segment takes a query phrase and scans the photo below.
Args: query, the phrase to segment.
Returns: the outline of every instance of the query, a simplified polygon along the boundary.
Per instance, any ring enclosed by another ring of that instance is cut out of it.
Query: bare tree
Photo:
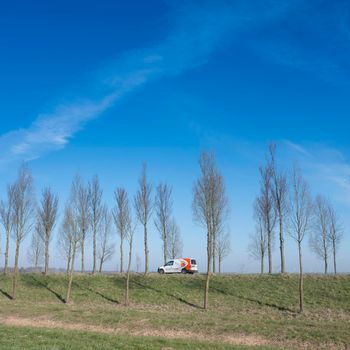
[[[263,213],[261,212],[261,208],[260,204],[261,200],[258,196],[254,203],[254,219],[256,223],[255,228],[255,234],[250,237],[250,243],[248,247],[248,251],[252,257],[260,261],[260,271],[262,275],[264,272],[264,262],[267,250],[267,241],[266,226],[263,219]]]
[[[194,220],[206,229],[207,241],[207,276],[205,285],[204,302],[204,309],[208,309],[208,302],[210,278],[212,271],[212,261],[214,245],[213,244],[213,235],[214,231],[219,232],[219,228],[222,227],[225,219],[228,205],[227,199],[225,193],[225,189],[222,176],[216,168],[214,156],[203,151],[200,156],[199,162],[201,173],[200,177],[195,183],[193,187],[193,204],[192,202]]]
[[[7,188],[7,196],[6,201],[1,201],[0,204],[0,218],[5,230],[5,251],[4,274],[7,274],[8,270],[9,247],[10,235],[12,230],[13,222],[13,208],[14,190],[15,186],[13,185],[8,185]]]
[[[98,232],[98,239],[97,237],[98,247],[97,251],[99,262],[100,260],[99,268],[99,272],[102,273],[103,264],[107,261],[111,259],[114,253],[114,246],[111,242],[111,233],[112,217],[107,207],[106,206],[102,206],[101,214],[101,218],[97,232]]]
[[[13,296],[12,294],[13,301],[17,296],[18,272],[18,267],[20,251],[20,246],[25,237],[31,230],[33,226],[33,216],[35,209],[35,203],[32,177],[28,165],[24,164],[19,168],[17,179],[14,185],[13,194],[13,207],[12,211],[13,215],[12,217],[13,221],[12,225],[13,227],[12,233],[16,248],[15,255],[13,282]]]
[[[174,259],[182,254],[183,243],[182,240],[179,227],[176,222],[173,218],[170,223],[169,231],[168,250],[168,256],[172,259]]]
[[[287,179],[287,175],[278,170],[275,159],[276,145],[271,143],[269,146],[270,160],[270,164],[272,180],[272,195],[274,200],[275,210],[278,217],[279,227],[280,254],[281,263],[280,270],[282,274],[285,273],[285,265],[284,242],[284,223],[285,219],[288,209],[288,186]]]
[[[49,187],[48,187],[43,190],[42,194],[42,198],[38,210],[38,224],[37,224],[40,229],[38,233],[44,244],[45,254],[45,265],[44,272],[46,276],[48,274],[49,266],[49,246],[52,236],[53,231],[56,221],[57,217],[58,205],[58,197],[54,195]]]
[[[70,255],[69,259],[70,263],[68,275],[68,283],[66,297],[65,301],[68,305],[71,300],[71,291],[73,279],[74,271],[74,267],[76,254],[82,243],[82,232],[80,224],[81,217],[80,210],[73,207],[73,209],[68,203],[65,208],[62,226],[62,230],[64,231],[64,236],[67,241],[66,243],[66,247],[70,247]],[[74,193],[74,181],[71,188]]]
[[[72,209],[74,213],[74,217],[78,226],[80,232],[79,236],[80,236],[81,241],[79,245],[81,252],[81,272],[85,271],[84,263],[85,255],[85,242],[87,237],[89,224],[90,220],[89,215],[89,200],[88,189],[84,185],[79,175],[77,175],[73,181],[71,191],[71,201]]]
[[[260,174],[261,178],[260,183],[261,187],[260,191],[261,191],[259,198],[259,204],[267,236],[267,242],[268,264],[268,273],[271,274],[273,269],[272,260],[272,252],[274,241],[274,230],[276,222],[276,214],[272,192],[272,172],[271,167],[269,164],[264,167],[260,167]]]
[[[103,192],[100,186],[99,178],[96,174],[88,185],[89,203],[89,208],[90,212],[89,216],[91,219],[91,223],[93,246],[93,265],[92,274],[96,274],[97,264],[97,231],[99,226],[102,219],[102,196]]]
[[[136,226],[133,224],[132,220],[128,198],[126,196],[126,207],[129,209],[125,212],[127,212],[125,229],[125,238],[128,242],[129,244],[129,251],[128,266],[126,279],[125,292],[125,305],[128,306],[129,304],[129,288],[130,276],[132,259],[133,239]]]
[[[157,187],[155,202],[155,215],[156,213],[155,221],[155,225],[157,229],[160,234],[163,244],[163,256],[164,264],[167,262],[168,244],[170,224],[171,220],[172,208],[172,198],[171,200],[172,189],[169,185],[165,184],[159,184]]]
[[[219,274],[221,274],[222,261],[228,256],[231,250],[230,245],[230,237],[229,233],[225,232],[226,231],[221,230],[217,238],[216,250],[218,258],[218,266]]]
[[[300,312],[303,312],[304,308],[303,270],[302,249],[302,243],[305,237],[310,230],[312,219],[312,214],[313,206],[308,183],[304,179],[298,167],[294,165],[292,172],[291,184],[292,188],[290,202],[290,236],[298,243],[299,261],[299,302]]]
[[[68,214],[68,208],[66,208],[64,217],[59,231],[57,243],[59,252],[62,257],[66,259],[67,262],[66,273],[69,274],[72,255],[73,242],[72,241],[73,236],[71,232],[71,224],[70,220],[71,216],[71,210]]]
[[[318,257],[323,260],[324,264],[324,273],[327,274],[328,270],[328,259],[330,248],[329,235],[330,225],[329,206],[326,199],[319,194],[316,198],[314,208],[314,232],[310,238],[310,246],[312,250],[316,255]]]
[[[333,254],[333,258],[334,274],[337,274],[337,272],[336,255],[338,250],[338,246],[339,246],[343,237],[343,229],[337,214],[331,203],[328,204],[329,215],[330,225],[329,232],[329,236],[328,238],[331,245],[332,252]]]
[[[43,241],[41,237],[42,233],[42,227],[40,222],[38,221],[36,224],[35,229],[32,233],[31,242],[29,247],[28,248],[27,255],[29,263],[33,266],[36,272],[39,272],[39,264],[40,264],[45,261],[44,260],[44,246]]]
[[[130,215],[130,211],[127,193],[124,188],[117,188],[114,193],[116,205],[113,211],[113,216],[117,232],[120,238],[120,272],[123,273],[123,245],[124,239],[127,233],[127,228],[128,222]]]
[[[137,253],[136,258],[136,272],[138,273],[140,270],[141,263],[141,259],[139,255]]]
[[[153,207],[153,203],[151,197],[152,190],[152,186],[147,180],[147,168],[146,164],[143,164],[142,172],[139,181],[139,189],[134,199],[134,204],[137,220],[143,225],[144,231],[144,241],[145,263],[145,274],[147,274],[149,269],[149,258],[148,241],[148,237],[147,226],[150,219]]]

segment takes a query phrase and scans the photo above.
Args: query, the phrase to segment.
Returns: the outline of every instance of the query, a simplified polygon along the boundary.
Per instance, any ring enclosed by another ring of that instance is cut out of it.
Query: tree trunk
[[[328,272],[328,260],[327,255],[324,260],[324,273],[327,274]]]
[[[269,270],[269,274],[272,274],[272,236],[271,238],[272,234],[270,224],[268,221],[268,228],[267,226],[268,234],[268,256]]]
[[[19,251],[20,245],[18,241],[19,240],[16,240],[16,244],[15,261],[14,267],[13,284],[13,290],[12,299],[15,300],[17,296],[17,291],[18,275],[18,271],[19,255]]]
[[[219,254],[218,260],[218,264],[219,274],[221,274],[221,261],[222,263],[221,259],[222,260],[220,255]]]
[[[82,239],[81,246],[81,272],[84,273],[84,259],[85,243],[85,239]]]
[[[207,310],[209,306],[209,288],[211,271],[212,260],[211,262],[212,256],[212,238],[211,233],[209,228],[207,235],[207,273],[205,286],[204,301],[204,309]]]
[[[4,272],[5,276],[8,272],[8,265],[9,249],[10,232],[10,231],[7,230],[6,235],[6,239],[5,256]]]
[[[148,255],[149,254],[148,250],[148,246],[147,223],[145,223],[144,226],[144,241],[145,259],[145,274],[147,274],[149,270],[149,266]]]
[[[299,266],[300,270],[299,279],[299,309],[300,313],[303,313],[304,309],[304,301],[303,278],[303,274],[302,261],[302,257],[301,242],[298,242],[299,258]]]
[[[262,254],[261,257],[261,273],[263,276],[264,272],[264,254]]]
[[[71,244],[70,242],[69,252],[67,260],[67,268],[66,272],[68,276],[69,273],[71,260]]]
[[[47,234],[45,237],[45,270],[44,272],[46,277],[48,275],[49,265],[49,242]]]
[[[132,252],[132,238],[130,239],[129,250],[129,255],[128,266],[126,282],[125,293],[125,305],[128,306],[129,304],[129,288],[130,272],[131,268]]]
[[[120,273],[123,273],[123,239],[121,236],[120,245]]]
[[[284,274],[285,272],[285,265],[284,246],[284,239],[283,220],[283,216],[282,212],[280,212],[279,217],[280,235],[280,248],[281,266],[281,274]]]
[[[216,235],[217,234],[213,233],[213,237],[212,250],[212,259],[213,273],[216,273]]]
[[[35,257],[35,265],[34,263],[35,267],[33,268],[35,268],[35,272],[38,273],[39,271],[39,255],[38,248],[36,248]]]
[[[166,233],[164,229],[163,234],[163,254],[164,264],[168,263],[167,262],[167,242]]]
[[[103,262],[103,258],[101,258],[100,263],[99,269],[99,273],[103,272],[102,271]]]
[[[71,261],[71,266],[69,275],[69,279],[68,284],[66,298],[66,303],[68,304],[70,303],[71,293],[71,289],[73,278],[74,270],[74,266],[75,254],[76,248],[74,244],[73,249],[73,251]]]
[[[335,276],[337,273],[336,258],[336,248],[334,240],[333,242],[333,258],[334,272]]]
[[[96,247],[96,223],[94,223],[93,234],[93,267],[92,274],[95,274],[96,272],[96,253],[97,255],[96,250],[97,250]]]

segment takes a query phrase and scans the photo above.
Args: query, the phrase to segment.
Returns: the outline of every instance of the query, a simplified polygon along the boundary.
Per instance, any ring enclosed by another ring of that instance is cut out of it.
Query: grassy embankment
[[[242,349],[299,348],[304,347],[318,349],[343,349],[350,344],[350,276],[305,276],[305,315],[298,314],[297,275],[280,276],[234,275],[214,276],[211,283],[210,310],[202,310],[204,276],[179,275],[175,276],[133,275],[131,281],[130,307],[123,307],[124,276],[116,275],[77,275],[73,283],[72,305],[65,305],[64,300],[67,278],[63,275],[53,275],[46,277],[39,274],[21,274],[17,301],[10,300],[11,276],[0,276],[0,348],[17,349],[73,349],[77,348],[92,349],[159,349],[163,348],[182,349],[212,349],[214,344],[216,349]]]

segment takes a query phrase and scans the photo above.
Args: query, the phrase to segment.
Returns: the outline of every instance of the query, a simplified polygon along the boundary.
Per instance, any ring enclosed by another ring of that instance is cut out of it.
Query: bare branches
[[[48,187],[43,190],[40,205],[37,211],[38,213],[38,221],[37,225],[38,229],[38,233],[40,237],[44,244],[45,254],[45,267],[44,271],[46,276],[48,274],[49,264],[49,244],[52,238],[53,231],[56,221],[57,217],[58,203],[58,197],[54,195],[49,187]]]
[[[262,275],[264,272],[264,260],[266,255],[267,249],[267,237],[266,226],[264,222],[264,216],[261,210],[260,202],[261,202],[260,197],[257,197],[254,203],[254,211],[255,229],[255,233],[250,238],[250,243],[248,247],[248,250],[251,256],[255,259],[260,260],[260,269]]]
[[[17,292],[18,270],[20,247],[23,240],[33,227],[33,219],[35,208],[34,194],[32,177],[29,169],[25,163],[19,168],[17,179],[14,185],[13,191],[12,212],[12,228],[13,226],[12,235],[16,243],[16,247],[13,282],[13,294],[12,298],[16,300]]]
[[[219,273],[221,273],[221,269],[223,260],[228,256],[231,251],[230,244],[230,236],[228,232],[221,231],[218,237],[216,246],[216,250],[218,258],[218,263]]]
[[[97,241],[98,243],[97,256],[100,262],[99,267],[99,272],[102,273],[103,264],[107,261],[111,259],[114,253],[115,249],[114,244],[111,243],[111,235],[112,217],[107,207],[103,205],[101,212],[101,219],[99,225]]]
[[[15,186],[13,185],[8,185],[7,188],[7,196],[6,201],[1,200],[0,205],[0,219],[5,231],[6,240],[5,247],[5,255],[4,270],[4,274],[7,274],[8,270],[9,247],[10,235],[12,230],[13,224],[13,208],[14,192]]]
[[[91,225],[93,242],[93,268],[92,273],[94,274],[96,273],[97,253],[97,247],[96,243],[97,237],[97,231],[99,226],[102,219],[103,212],[102,203],[102,196],[103,192],[100,186],[99,179],[97,175],[95,175],[92,180],[88,185],[89,210],[89,216]]]
[[[35,228],[32,233],[31,242],[29,248],[28,246],[27,257],[29,262],[34,268],[36,272],[39,272],[39,264],[41,264],[44,260],[44,243],[41,237],[42,231],[41,225],[38,221]]]
[[[166,184],[159,184],[157,187],[155,202],[155,225],[160,235],[163,242],[163,254],[164,264],[167,262],[168,244],[170,226],[172,210],[172,199],[171,201],[172,188]]]
[[[170,223],[169,233],[168,246],[168,256],[172,259],[174,259],[182,254],[183,244],[181,236],[179,227],[176,222],[173,218]]]
[[[117,188],[114,193],[116,205],[113,211],[113,215],[114,221],[118,234],[120,238],[120,272],[123,272],[123,241],[127,234],[128,226],[130,223],[130,210],[128,198],[126,190],[123,188]]]
[[[281,273],[285,273],[285,265],[284,242],[284,223],[285,219],[288,209],[288,190],[287,175],[279,171],[277,167],[275,158],[276,146],[275,144],[269,144],[269,151],[270,157],[269,164],[271,171],[272,182],[271,186],[271,190],[274,202],[275,207],[275,211],[278,217],[279,225],[280,256],[281,260]]]
[[[267,236],[267,244],[268,260],[269,266],[268,271],[271,275],[273,266],[272,265],[272,252],[274,241],[274,230],[276,222],[277,217],[273,198],[271,189],[272,183],[272,169],[269,164],[264,167],[260,167],[260,178],[261,176],[260,185],[260,195],[258,199],[258,203]]]
[[[143,164],[142,171],[139,181],[139,188],[136,195],[134,199],[134,206],[137,218],[144,228],[144,241],[145,263],[145,274],[147,274],[149,269],[149,258],[147,230],[147,225],[150,219],[152,213],[153,207],[153,203],[151,198],[152,190],[152,184],[147,181],[147,168],[146,164]]]
[[[89,198],[88,189],[84,185],[79,175],[77,175],[73,181],[71,189],[71,210],[73,211],[73,215],[77,225],[80,232],[79,234],[81,241],[79,245],[81,250],[81,272],[84,272],[85,268],[84,269],[85,247],[85,242],[87,237],[90,220],[89,215]]]
[[[343,237],[343,228],[338,216],[336,212],[331,203],[328,203],[329,218],[330,222],[329,234],[328,239],[331,245],[333,256],[334,275],[335,274],[337,274],[337,270],[336,255],[337,255],[338,247],[340,244]]]
[[[300,312],[303,312],[304,299],[303,286],[303,271],[302,248],[302,242],[307,233],[310,231],[312,216],[312,212],[313,206],[308,183],[303,178],[299,168],[294,164],[291,177],[292,177],[291,181],[292,187],[290,203],[290,236],[298,243],[299,261],[299,302]]]
[[[228,207],[228,202],[226,197],[225,188],[222,176],[216,168],[214,156],[205,152],[201,152],[199,163],[201,172],[200,178],[195,183],[193,189],[193,201],[192,205],[194,221],[206,228],[207,240],[207,275],[204,298],[204,308],[208,309],[208,298],[212,259],[215,252],[216,243],[215,242],[217,235],[223,228],[227,217]]]
[[[314,231],[310,239],[310,245],[311,249],[316,255],[318,257],[323,260],[324,264],[324,273],[327,274],[328,270],[328,259],[330,247],[329,244],[330,214],[329,210],[329,206],[326,199],[319,195],[316,198],[314,206]]]

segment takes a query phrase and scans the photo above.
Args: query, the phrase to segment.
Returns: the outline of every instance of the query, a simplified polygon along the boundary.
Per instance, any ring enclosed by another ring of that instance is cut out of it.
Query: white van
[[[197,263],[195,259],[191,258],[179,258],[168,261],[165,265],[159,267],[157,271],[161,274],[168,273],[189,273],[193,274],[198,272]]]

